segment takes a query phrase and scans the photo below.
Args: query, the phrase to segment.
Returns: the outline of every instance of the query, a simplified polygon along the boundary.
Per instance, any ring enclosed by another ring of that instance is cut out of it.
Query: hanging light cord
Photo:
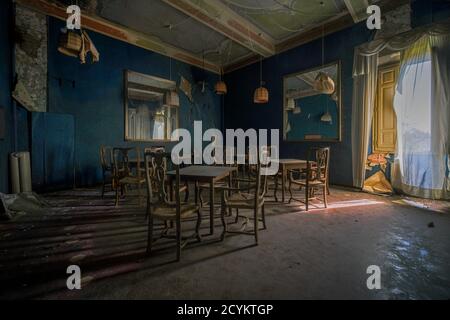
[[[262,60],[263,60],[261,55],[260,60],[260,86],[263,87],[263,71]]]

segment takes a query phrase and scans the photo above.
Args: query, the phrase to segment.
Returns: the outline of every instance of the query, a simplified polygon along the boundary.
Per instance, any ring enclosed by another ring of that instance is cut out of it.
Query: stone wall
[[[33,100],[34,108],[32,111],[47,112],[47,20],[46,16],[35,12],[21,6],[17,4],[16,9],[16,27],[15,36],[16,40],[15,49],[15,67],[18,79],[24,86]]]
[[[411,30],[411,7],[410,3],[405,5],[401,6],[394,10],[382,15],[383,18],[381,30],[377,31],[375,39],[384,38],[388,38],[400,33],[405,32]]]

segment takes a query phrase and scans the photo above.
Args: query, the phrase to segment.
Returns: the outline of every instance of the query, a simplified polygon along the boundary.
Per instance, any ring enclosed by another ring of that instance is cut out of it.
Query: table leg
[[[275,182],[274,189],[274,194],[275,202],[278,202],[277,194],[278,190],[278,182],[279,178],[278,171],[277,173],[274,177],[274,184]]]
[[[198,205],[198,199],[199,201],[198,194],[198,181],[195,181],[195,186],[194,184],[195,192],[194,190],[195,198],[195,204]]]
[[[284,166],[283,165],[282,174],[282,184],[281,189],[282,187],[282,201],[284,204],[285,200],[285,193],[286,177],[286,170]]]
[[[210,186],[210,235],[213,235],[214,233],[214,190],[215,192],[214,188],[215,184],[214,181],[211,181]]]
[[[173,195],[174,191],[173,184],[173,179],[170,179],[169,188],[169,197],[170,201],[173,201]]]

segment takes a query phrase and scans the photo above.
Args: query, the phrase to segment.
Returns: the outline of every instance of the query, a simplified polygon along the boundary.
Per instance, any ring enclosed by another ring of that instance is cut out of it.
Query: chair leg
[[[263,205],[262,208],[262,215],[263,229],[266,230],[267,228],[266,224],[265,211],[265,205]]]
[[[238,223],[239,219],[239,209],[236,209],[236,216],[235,223]]]
[[[225,218],[226,212],[227,211],[224,203],[222,203],[221,212],[221,220],[223,227],[223,231],[221,237],[221,241],[224,241],[227,231],[227,223]]]
[[[202,241],[200,232],[200,228],[202,221],[201,213],[199,209],[197,212],[197,216],[196,233],[196,237],[199,242],[201,242]]]
[[[198,195],[200,203],[200,207],[203,207],[204,203],[202,195],[202,190],[204,189],[200,188],[199,187],[198,194]]]
[[[324,203],[326,209],[328,207],[327,198],[327,189],[326,184],[323,188],[323,191]]]
[[[184,202],[188,202],[190,194],[189,191],[189,183],[186,181],[185,185],[186,187],[185,197]]]
[[[116,186],[116,193],[115,206],[118,207],[119,203],[119,190],[120,186]]]
[[[177,262],[180,261],[181,255],[181,244],[182,240],[181,235],[181,220],[180,222],[177,218],[176,225],[176,233],[177,251],[176,260]]]
[[[277,196],[278,186],[278,175],[275,175],[274,179],[275,179],[274,195],[275,201],[278,202]]]
[[[257,208],[255,208],[254,211],[254,229],[255,243],[258,244],[258,232],[259,226],[258,213],[259,209]]]
[[[293,180],[289,179],[289,188],[290,198],[288,203],[290,204],[293,199],[292,185],[292,181]]]
[[[142,191],[141,184],[138,184],[138,188],[139,200],[139,207],[142,207]]]
[[[147,249],[147,253],[148,257],[150,255],[152,250],[153,236],[153,217],[151,216],[149,216],[148,223],[148,232]]]
[[[305,201],[306,211],[309,211],[309,206],[310,192],[309,187],[305,187]]]
[[[105,190],[105,186],[106,182],[105,180],[105,176],[103,173],[103,178],[102,189],[102,193],[101,195],[102,199],[104,198]]]

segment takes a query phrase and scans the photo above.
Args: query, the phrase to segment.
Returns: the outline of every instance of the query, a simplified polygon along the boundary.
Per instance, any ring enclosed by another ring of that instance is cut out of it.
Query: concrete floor
[[[238,235],[230,236],[223,242],[217,241],[221,231],[220,219],[216,221],[216,235],[204,239],[203,243],[193,243],[184,249],[181,262],[174,264],[175,251],[170,242],[161,242],[151,258],[144,258],[146,231],[143,211],[127,200],[116,210],[111,196],[100,200],[98,190],[80,190],[47,195],[46,199],[53,208],[45,217],[26,216],[17,221],[0,224],[0,298],[73,299],[450,299],[450,215],[448,203],[433,203],[434,211],[406,205],[398,198],[376,196],[333,188],[328,210],[319,209],[305,212],[301,203],[285,204],[270,202],[273,198],[268,198],[267,213],[268,230],[260,232],[260,246],[254,246],[253,237]],[[69,291],[66,287],[66,267],[72,263],[82,267],[82,291]],[[381,290],[368,290],[366,269],[371,265],[378,265],[381,269]],[[205,209],[204,232],[208,231],[207,209]]]

